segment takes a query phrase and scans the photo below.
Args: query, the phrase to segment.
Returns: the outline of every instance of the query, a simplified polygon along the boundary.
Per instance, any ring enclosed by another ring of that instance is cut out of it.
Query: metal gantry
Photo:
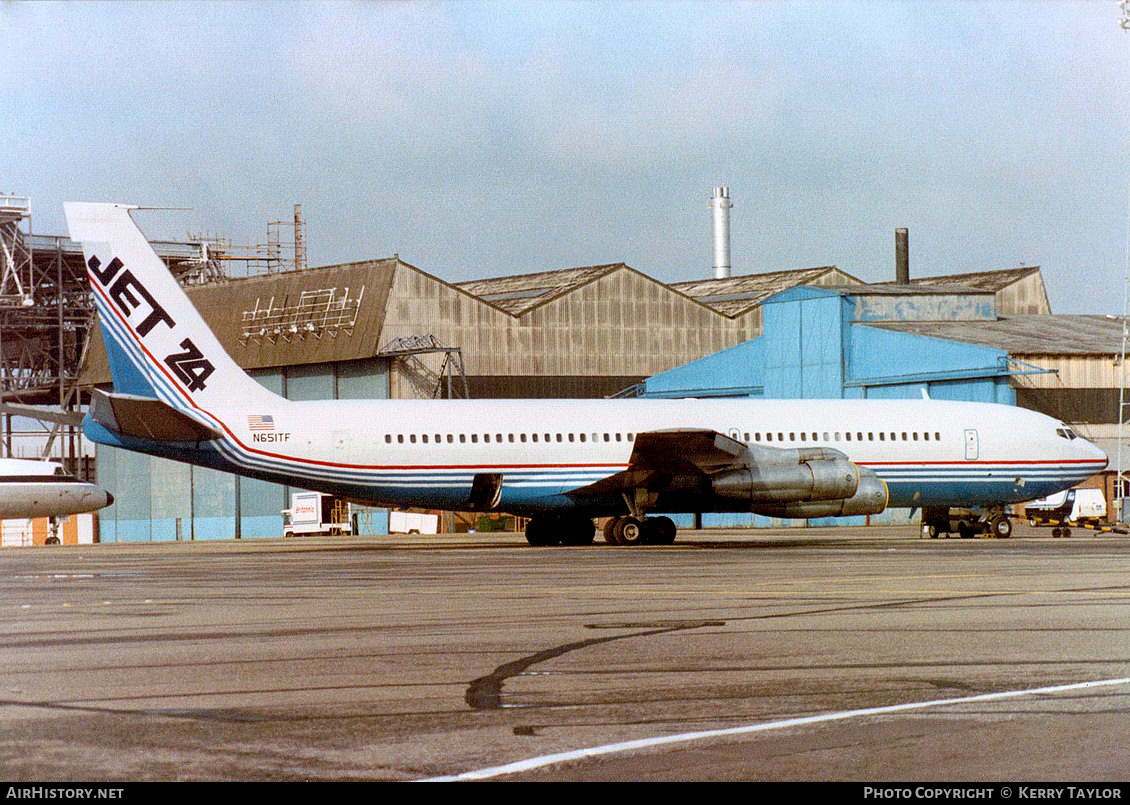
[[[397,338],[384,346],[377,356],[395,361],[401,366],[401,373],[412,385],[421,397],[434,399],[462,397],[469,400],[470,395],[462,358],[461,348],[446,346],[433,334]],[[431,369],[422,359],[421,355],[444,355],[439,371]]]

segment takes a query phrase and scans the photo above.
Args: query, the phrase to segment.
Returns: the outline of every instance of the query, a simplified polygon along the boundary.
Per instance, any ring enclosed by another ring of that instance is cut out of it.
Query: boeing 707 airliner
[[[72,240],[81,241],[110,363],[114,391],[95,393],[83,430],[95,442],[339,496],[370,505],[507,512],[531,518],[525,534],[532,545],[591,544],[595,517],[609,517],[605,539],[619,545],[672,543],[675,523],[659,512],[751,512],[790,519],[877,514],[889,506],[922,508],[925,523],[946,524],[950,507],[998,508],[1072,487],[1106,467],[1106,455],[1061,422],[1035,412],[1003,405],[924,400],[459,400],[290,401],[257,384],[230,358],[130,216],[131,205],[67,202],[65,211]]]

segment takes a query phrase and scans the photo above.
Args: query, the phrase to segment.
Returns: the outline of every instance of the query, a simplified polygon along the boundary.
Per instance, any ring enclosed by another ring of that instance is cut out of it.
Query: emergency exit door
[[[978,431],[974,429],[967,429],[965,432],[965,460],[974,460],[978,459],[979,449]]]

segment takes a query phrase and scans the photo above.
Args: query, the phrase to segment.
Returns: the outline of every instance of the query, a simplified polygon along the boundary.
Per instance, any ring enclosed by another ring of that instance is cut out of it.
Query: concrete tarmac
[[[585,780],[1124,781],[1130,778],[1130,537],[1077,531],[1067,540],[1019,524],[1012,540],[924,540],[914,528],[682,532],[673,547],[530,548],[520,535],[344,538],[2,549],[0,559],[0,777],[7,781],[267,780],[420,780],[485,771],[486,779]],[[595,756],[532,762],[511,774],[506,764],[604,746]],[[623,744],[654,737],[672,741],[650,746]]]

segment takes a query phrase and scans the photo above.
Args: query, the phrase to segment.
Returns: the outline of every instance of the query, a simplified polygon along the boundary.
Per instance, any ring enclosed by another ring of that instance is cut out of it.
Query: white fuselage
[[[1000,505],[1036,498],[1074,485],[1106,467],[1106,456],[1084,439],[1065,437],[1062,424],[1038,413],[1003,405],[922,400],[543,400],[278,402],[260,409],[241,407],[206,412],[229,436],[213,458],[227,469],[389,505],[455,507],[466,501],[476,474],[493,473],[502,475],[501,510],[548,510],[562,505],[567,493],[628,468],[636,433],[677,429],[712,429],[749,444],[775,448],[832,447],[873,471],[889,485],[891,506],[957,506]]]

